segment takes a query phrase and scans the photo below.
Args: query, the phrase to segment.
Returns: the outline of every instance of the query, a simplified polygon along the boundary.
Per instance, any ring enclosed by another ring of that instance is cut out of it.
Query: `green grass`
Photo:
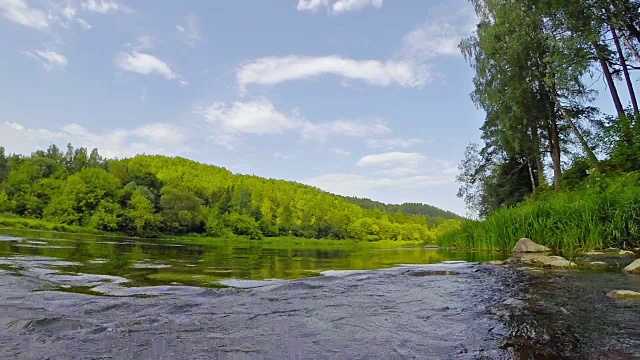
[[[44,231],[91,234],[106,234],[104,232],[85,227],[68,225],[49,222],[41,219],[36,219],[20,217],[18,215],[6,214],[0,214],[0,228],[8,228],[22,230],[35,230]]]
[[[294,237],[282,237],[264,238],[260,240],[250,240],[244,237],[236,236],[221,238],[214,238],[198,235],[185,235],[179,236],[163,235],[158,239],[168,240],[173,239],[177,241],[192,244],[207,244],[217,241],[224,241],[245,242],[249,244],[253,242],[259,242],[263,244],[280,245],[284,248],[288,248],[294,245],[298,248],[315,248],[320,245],[363,246],[378,248],[395,248],[420,247],[426,244],[422,241],[403,241],[383,240],[372,242],[368,242],[349,239],[344,240],[322,239],[313,239]],[[5,229],[4,233],[18,231],[32,231],[56,233],[66,233],[123,237],[123,234],[106,232],[84,227],[53,223],[40,219],[26,218],[11,214],[0,214],[0,230]]]
[[[576,191],[549,192],[531,199],[515,207],[500,209],[483,221],[466,221],[462,223],[460,229],[443,235],[438,239],[439,245],[470,249],[498,249],[509,250],[519,238],[526,237],[555,249],[565,252],[572,252],[588,249],[598,249],[609,247],[627,248],[637,246],[640,238],[640,186],[638,174],[631,174],[614,179],[595,179]]]

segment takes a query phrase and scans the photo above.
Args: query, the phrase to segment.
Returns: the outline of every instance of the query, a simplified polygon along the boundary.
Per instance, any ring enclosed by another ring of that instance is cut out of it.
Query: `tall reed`
[[[537,242],[562,251],[572,251],[584,249],[596,249],[610,246],[619,247],[629,247],[638,246],[640,238],[640,189],[639,174],[630,174],[612,179],[596,179],[573,191],[552,192],[530,199],[515,207],[500,209],[482,221],[469,220],[462,223],[460,229],[443,235],[438,239],[439,245],[473,249],[510,249],[519,238],[527,237]]]

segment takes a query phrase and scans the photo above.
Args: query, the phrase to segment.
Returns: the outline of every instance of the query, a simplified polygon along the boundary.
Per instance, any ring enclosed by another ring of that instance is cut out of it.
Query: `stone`
[[[620,250],[618,254],[619,256],[624,257],[635,257],[635,253],[631,251],[625,250]]]
[[[600,251],[588,251],[583,253],[584,256],[596,256],[605,255],[605,253]]]
[[[627,290],[615,290],[608,293],[608,296],[614,298],[618,299],[631,300],[639,300],[640,302],[640,292],[638,292]]]
[[[624,272],[628,274],[640,274],[640,259],[638,259],[636,260],[623,269],[623,273]]]
[[[486,262],[486,264],[493,265],[504,265],[505,263],[504,261],[498,260],[493,260]]]
[[[440,248],[439,246],[430,244],[431,245],[428,245],[424,246],[424,249],[433,250],[441,249]]]
[[[594,267],[606,267],[609,265],[605,262],[599,261],[589,262],[589,266]]]
[[[512,252],[517,253],[541,252],[551,251],[549,248],[543,245],[538,244],[527,238],[522,238],[517,242],[512,251]]]
[[[533,254],[525,254],[520,259],[523,263],[528,264],[536,265],[544,267],[561,268],[568,268],[578,266],[574,263],[560,256],[552,256]]]
[[[405,273],[405,275],[419,277],[429,276],[442,275],[456,275],[460,274],[458,272],[443,270],[413,270],[415,271],[410,271]]]

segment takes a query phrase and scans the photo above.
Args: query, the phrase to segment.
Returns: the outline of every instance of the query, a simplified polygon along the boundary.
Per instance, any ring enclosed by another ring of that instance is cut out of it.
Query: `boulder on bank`
[[[522,263],[540,266],[546,267],[557,268],[569,268],[578,266],[574,263],[560,256],[551,256],[535,254],[525,254],[519,259]]]
[[[523,253],[542,252],[546,252],[551,250],[544,245],[538,244],[531,240],[527,238],[522,238],[517,242],[512,251],[514,253]]]
[[[613,298],[627,300],[640,300],[640,292],[638,292],[627,290],[615,290],[608,293],[608,296]]]
[[[640,259],[638,259],[636,260],[623,269],[623,273],[624,272],[628,274],[640,274]]]

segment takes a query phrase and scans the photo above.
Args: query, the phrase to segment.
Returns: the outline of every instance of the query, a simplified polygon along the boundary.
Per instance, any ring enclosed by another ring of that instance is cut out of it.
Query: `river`
[[[193,243],[177,240],[140,240],[2,230],[0,246],[0,359],[466,359],[590,359],[640,359],[640,304],[611,299],[605,294],[614,289],[640,290],[640,278],[622,275],[616,267],[601,271],[542,271],[485,265],[479,262],[506,256],[502,254],[470,253],[414,248],[390,248],[311,240],[253,242],[238,240]]]

